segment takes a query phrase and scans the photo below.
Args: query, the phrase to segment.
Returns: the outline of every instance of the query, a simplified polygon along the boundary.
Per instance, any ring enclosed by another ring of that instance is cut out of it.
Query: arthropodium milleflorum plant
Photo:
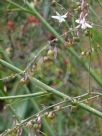
[[[73,104],[72,105],[78,106],[83,109],[93,114],[97,115],[97,116],[102,118],[102,113],[100,111],[96,110],[93,108],[79,101],[77,101],[77,99],[71,97],[65,94],[58,91],[59,90],[54,89],[38,80],[35,78],[30,77],[30,81],[31,80],[38,86],[39,86],[49,92],[51,92],[51,93],[61,97],[66,100],[63,101],[67,102],[65,101],[69,101]],[[0,59],[0,63],[13,71],[18,72],[23,72],[23,71],[12,65],[8,63],[3,60]],[[18,127],[18,126],[20,127],[24,123],[24,124],[28,121],[29,121],[29,117],[27,120],[23,121],[24,122],[18,125],[17,126],[16,130]],[[2,99],[5,98],[4,99],[8,98],[7,99],[17,98],[17,96],[13,97],[13,96],[11,97],[2,97]],[[42,93],[39,92],[39,93],[34,95],[32,93],[32,97],[35,96],[39,96],[39,94],[41,94],[40,95],[44,93],[40,92]],[[12,131],[12,128],[11,131],[7,131],[6,135],[7,134],[8,134],[13,131],[14,130],[15,130],[15,127]],[[25,97],[25,95],[24,96],[22,95],[23,96],[18,96],[18,98],[22,98]],[[98,95],[102,96],[101,95],[100,93],[99,93],[94,94],[97,96]],[[27,95],[26,96],[27,97],[29,97],[30,96],[31,98],[31,94]],[[35,115],[31,117],[30,116],[31,121]],[[3,136],[5,136],[4,134]]]
[[[55,94],[64,99],[67,100],[71,101],[73,105],[74,104],[77,105],[82,108],[88,111],[93,113],[94,114],[95,114],[100,117],[102,117],[102,113],[96,110],[85,104],[81,103],[75,99],[70,97],[70,96],[67,95],[58,91],[55,89],[54,89],[51,87],[38,80],[35,78],[30,77],[30,81],[31,79],[33,83],[34,82],[36,86],[40,86],[43,90],[44,89],[49,92],[53,94]],[[3,60],[0,59],[0,63],[5,66],[12,70],[12,71],[19,72],[23,72],[23,71],[16,67],[8,63]]]
[[[89,111],[89,112],[94,114],[97,115],[97,116],[102,118],[102,113],[81,102],[76,100],[76,99],[69,96],[65,94],[58,91],[59,90],[54,89],[40,81],[35,78],[30,77],[31,82],[34,82],[34,84],[47,91],[51,93],[61,97],[65,99],[65,100],[69,100],[73,106],[73,104],[80,106],[78,107],[85,109],[83,110]],[[26,8],[19,5],[13,2],[8,1],[12,4],[16,6],[23,11],[31,14],[36,16],[47,29],[62,43],[60,44],[64,44],[65,42],[63,38],[61,38],[61,36],[46,22],[40,15],[34,7],[32,7],[28,2],[27,5],[28,7]],[[82,61],[80,57],[77,53],[73,48],[68,48],[69,52],[74,56],[72,57],[75,57],[78,62],[81,63],[84,68],[88,71],[98,84],[102,87],[102,83],[101,78],[97,74],[91,67],[90,69],[90,73],[89,70],[89,65]],[[82,17],[75,21],[79,24],[77,28],[79,28],[79,27],[83,29],[89,28],[93,27],[87,23],[85,19],[86,16],[80,16]],[[16,67],[2,60],[0,60],[0,63],[13,71],[17,72],[17,73],[21,72],[19,73],[24,73],[25,71],[24,72]],[[3,97],[0,99],[8,99],[15,98],[19,97],[20,98],[32,96],[32,97],[34,96],[30,94],[28,95],[17,96],[7,97]],[[65,17],[63,16],[58,15],[57,19],[57,21],[58,19],[61,24],[64,20],[65,22],[66,15]],[[36,94],[33,94],[35,95],[39,95],[40,93]],[[84,1],[85,0],[81,1],[84,2]],[[83,9],[82,12],[84,12]],[[43,94],[42,91],[41,94]],[[54,17],[55,19],[55,16]]]
[[[23,7],[19,5],[18,4],[11,1],[7,0],[8,2],[17,7],[23,11],[31,14],[37,17],[46,28],[61,42],[59,43],[65,44],[65,43],[64,39],[60,37],[60,35],[53,29],[54,28],[50,26],[47,22],[48,21],[44,21],[46,20],[38,13],[36,9],[31,7],[29,3],[27,1],[28,8]],[[85,62],[82,61],[81,58],[74,49],[75,48],[69,48],[68,50],[73,56],[74,57],[75,57],[78,62],[82,65],[84,69],[90,73],[90,74],[100,86],[102,86],[102,82],[101,78],[95,71],[95,70],[90,67],[90,72],[89,69],[89,65]],[[86,27],[85,25],[84,27]]]

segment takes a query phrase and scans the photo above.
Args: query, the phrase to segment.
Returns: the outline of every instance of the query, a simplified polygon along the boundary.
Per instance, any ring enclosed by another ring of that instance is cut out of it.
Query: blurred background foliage
[[[61,45],[61,48],[59,48],[59,42],[55,41],[51,42],[55,37],[49,32],[46,29],[37,18],[27,13],[26,14],[5,1],[0,1],[0,58],[1,58],[23,70],[27,67],[36,54],[45,47],[46,47],[39,55],[36,60],[30,67],[28,71],[30,74],[50,86],[73,97],[81,95],[89,91],[101,91],[101,89],[89,75],[76,60],[68,51],[69,46],[73,46],[79,55],[84,61],[89,63],[89,70],[91,65],[101,76],[102,72],[102,32],[102,8],[100,4],[101,2],[89,0],[88,3],[88,20],[94,24],[92,29],[90,30],[81,31],[80,37],[77,37],[76,33],[73,31],[63,36],[67,44],[68,45]],[[44,119],[48,127],[44,127],[43,123],[41,131],[45,133],[40,135],[52,136],[56,135],[57,136],[76,136],[74,135],[81,136],[101,136],[102,134],[102,120],[78,108],[66,108],[61,111],[57,112],[55,116],[51,119]],[[79,0],[56,0],[56,2],[53,0],[35,0],[35,5],[37,9],[44,19],[47,20],[50,25],[61,35],[66,34],[69,28],[73,28],[76,26],[75,21],[79,16],[79,9],[78,11],[79,4]],[[12,127],[15,120],[15,117],[11,111],[11,106],[17,115],[22,120],[28,117],[46,107],[61,101],[61,99],[53,95],[48,95],[40,97],[27,99],[19,99],[3,101],[0,100],[0,130],[1,134],[5,129]],[[42,89],[29,81],[24,83],[22,80],[24,75],[21,74],[21,79],[11,77],[16,74],[0,64],[0,79],[10,76],[10,78],[5,78],[4,80],[0,80],[0,95],[3,96],[13,95],[24,94],[28,93],[25,88],[25,84],[26,84],[31,93],[38,92]],[[65,14],[68,10],[68,15],[66,23],[59,24],[57,21],[52,19],[51,16],[56,14],[54,13],[57,11],[61,14]],[[93,106],[102,112],[102,99],[96,97],[88,102],[89,105]],[[22,6],[26,6],[24,2],[20,0],[13,0]]]

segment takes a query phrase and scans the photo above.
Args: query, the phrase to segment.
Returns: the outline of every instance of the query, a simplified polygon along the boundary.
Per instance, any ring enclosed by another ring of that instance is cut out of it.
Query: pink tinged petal
[[[80,24],[85,25],[85,21],[84,17],[81,21],[80,19]]]
[[[81,20],[83,20],[84,23],[85,21],[85,17]]]

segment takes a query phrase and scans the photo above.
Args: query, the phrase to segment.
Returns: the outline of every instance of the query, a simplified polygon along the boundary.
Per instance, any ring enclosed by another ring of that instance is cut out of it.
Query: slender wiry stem
[[[23,98],[27,98],[34,97],[32,98],[37,97],[47,94],[47,92],[39,92],[37,93],[27,94],[23,95],[9,96],[4,96],[6,97],[2,96],[4,97],[0,97],[0,100],[4,100],[13,99]]]
[[[0,59],[0,62],[4,66],[17,73],[24,73],[25,71],[23,71],[20,69],[12,65],[1,59]],[[46,128],[46,129],[49,133],[51,136],[54,136],[54,133],[52,129],[51,130],[47,122],[46,121],[45,119],[43,119],[43,124],[45,129]],[[32,104],[34,105],[34,109],[36,109],[37,112],[39,112],[40,110],[39,106],[37,104],[34,99],[31,99]],[[27,86],[24,85],[24,87],[27,93],[30,93],[29,89],[27,88]],[[20,75],[18,74],[18,78],[20,78]],[[14,114],[14,115],[16,115]],[[13,112],[14,113],[14,112]]]
[[[47,23],[47,22],[38,12],[34,7],[31,7],[29,3],[27,3],[28,7],[28,8],[23,7],[16,3],[12,1],[8,0],[6,1],[10,3],[13,5],[19,8],[23,11],[31,14],[37,17],[40,21],[48,30],[49,31],[59,40],[62,45],[66,43],[65,42],[63,38],[61,37],[60,36],[55,30],[54,28],[53,30],[53,27]],[[74,49],[75,48],[69,48],[68,51],[73,55],[71,56],[75,57],[78,62],[82,65],[85,70],[89,72],[89,65],[83,61],[82,60],[80,56],[78,54]],[[90,67],[90,74],[98,84],[102,87],[102,80],[100,76],[101,75],[98,75],[96,71]]]
[[[44,89],[49,92],[61,97],[65,99],[67,99],[73,104],[77,105],[81,108],[83,108],[83,109],[92,113],[96,115],[97,115],[97,116],[102,118],[102,112],[99,111],[83,103],[81,103],[77,101],[75,100],[77,99],[72,98],[69,96],[55,89],[54,89],[51,87],[47,85],[35,78],[30,78],[30,80],[32,80],[36,86],[38,86],[43,89]],[[8,63],[1,59],[0,58],[0,63],[10,69],[14,71],[15,72],[23,72],[23,71],[16,67]]]

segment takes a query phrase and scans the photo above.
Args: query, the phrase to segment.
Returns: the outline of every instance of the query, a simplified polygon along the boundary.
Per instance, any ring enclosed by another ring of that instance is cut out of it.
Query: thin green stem
[[[4,66],[5,66],[11,70],[17,73],[18,73],[18,77],[20,78],[20,77],[19,73],[23,73],[26,71],[23,71],[20,69],[12,65],[1,59],[0,58],[0,63]],[[54,136],[54,132],[52,130],[52,128],[51,130],[46,120],[44,118],[43,120],[43,124],[44,126],[51,136]],[[31,99],[32,102],[34,106],[34,109],[38,110],[36,111],[39,112],[40,110],[37,104],[34,99]],[[24,87],[27,93],[30,93],[29,89],[24,85]]]
[[[25,8],[14,2],[7,0],[7,2],[8,2],[15,6],[19,8],[23,11],[31,14],[37,17],[40,21],[48,30],[49,31],[59,40],[62,45],[66,43],[65,42],[63,38],[61,37],[60,36],[54,29],[53,27],[49,25],[47,21],[41,16],[35,8],[31,7],[29,3],[27,3],[28,7],[29,8]],[[74,49],[75,48],[68,48],[68,51],[73,55],[71,56],[75,57],[78,62],[83,66],[85,70],[89,72],[89,65],[83,61],[82,60],[80,56],[78,54]],[[100,76],[99,76],[95,70],[90,67],[90,74],[98,84],[102,87],[102,80]]]
[[[37,92],[39,93],[35,93],[22,95],[10,96],[0,97],[0,100],[4,100],[13,99],[23,98],[27,98],[34,97],[32,98],[41,96],[48,93],[46,92]]]
[[[102,93],[98,92],[91,92],[91,94],[93,94],[97,95],[102,96]]]
[[[102,118],[102,112],[99,111],[83,103],[81,103],[77,101],[75,100],[77,99],[72,98],[69,96],[63,93],[62,93],[59,91],[55,89],[54,89],[51,87],[47,85],[35,78],[30,78],[30,80],[32,80],[36,86],[38,86],[43,89],[44,89],[49,92],[61,97],[65,99],[68,99],[72,104],[76,104],[77,105],[81,108],[83,108],[83,109],[92,113],[96,115],[101,118]],[[8,63],[1,59],[0,58],[0,63],[3,65],[16,72],[24,72],[18,68],[17,68],[14,66]]]
[[[91,113],[95,113],[93,114],[97,116],[98,114],[98,117],[102,118],[102,112],[99,111],[87,105],[87,109],[86,106],[86,104],[80,102],[79,105],[80,107],[87,111]]]

